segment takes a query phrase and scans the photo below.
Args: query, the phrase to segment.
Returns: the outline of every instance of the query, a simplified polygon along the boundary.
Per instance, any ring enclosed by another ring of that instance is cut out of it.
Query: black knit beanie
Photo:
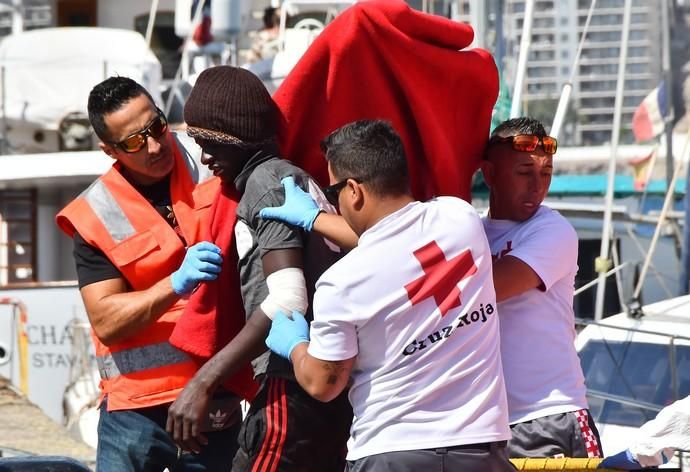
[[[204,70],[198,77],[184,107],[184,118],[188,126],[187,133],[190,137],[196,137],[224,144],[252,145],[261,144],[274,138],[276,133],[277,108],[266,88],[257,76],[247,70],[230,66],[217,66]]]

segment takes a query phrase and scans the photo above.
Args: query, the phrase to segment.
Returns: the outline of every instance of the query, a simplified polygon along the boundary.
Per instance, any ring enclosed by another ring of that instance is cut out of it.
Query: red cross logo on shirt
[[[469,249],[448,261],[443,252],[436,242],[432,241],[413,253],[420,263],[425,274],[405,286],[413,306],[428,298],[433,297],[440,311],[442,317],[446,315],[450,309],[461,305],[461,292],[458,286],[459,282],[476,273],[477,269]]]

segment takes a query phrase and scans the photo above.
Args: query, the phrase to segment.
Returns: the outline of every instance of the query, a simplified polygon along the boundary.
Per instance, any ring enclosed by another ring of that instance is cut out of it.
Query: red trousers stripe
[[[273,378],[269,378],[268,393],[266,412],[266,431],[260,451],[254,462],[252,472],[275,472],[278,468],[287,435],[287,404],[285,380]]]

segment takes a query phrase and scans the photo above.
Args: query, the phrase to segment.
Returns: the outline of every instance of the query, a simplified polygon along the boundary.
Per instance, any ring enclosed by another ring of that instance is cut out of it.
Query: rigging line
[[[522,35],[520,43],[520,47],[518,55],[518,61],[516,70],[512,104],[511,103],[510,118],[516,118],[522,114],[522,96],[524,85],[528,56],[531,43],[531,34],[532,29],[535,0],[525,0],[525,11],[523,21]]]
[[[187,62],[189,49],[195,29],[201,23],[202,11],[206,4],[206,0],[200,0],[197,4],[188,34],[183,43],[182,54],[180,62],[171,86],[164,110],[165,115],[168,116],[172,107],[172,104],[179,86],[179,83],[182,78],[182,70]]]
[[[688,152],[690,141],[690,129],[689,127],[684,146],[681,159],[677,163],[667,191],[661,213],[646,257],[643,266],[637,286],[634,291],[633,298],[637,298],[642,289],[642,286],[654,252],[657,242],[659,238],[662,226],[665,220],[675,193],[675,185],[681,170],[688,157]]]
[[[608,168],[604,218],[602,228],[601,244],[599,257],[595,261],[595,268],[599,274],[599,281],[595,301],[595,319],[600,320],[603,314],[604,300],[606,287],[604,274],[609,263],[609,235],[612,217],[616,163],[621,128],[622,110],[624,97],[625,73],[627,58],[632,6],[632,0],[625,0],[623,18],[619,59],[614,108],[611,145],[611,151]]]
[[[596,0],[592,0],[584,26],[582,34],[573,64],[573,68],[570,75],[568,82],[572,84],[575,78],[576,72],[576,67],[578,64],[584,45],[593,13],[596,5]]]
[[[631,224],[628,223],[624,225],[628,234],[636,248],[644,259],[645,255],[646,257],[647,252],[640,242],[638,237],[635,235]],[[650,268],[669,298],[674,296],[671,291],[666,282],[662,273],[658,271],[654,265],[651,265]]]
[[[152,0],[149,15],[145,37],[146,44],[150,49],[153,29],[155,23],[158,6],[159,0]]]
[[[623,371],[623,363],[625,362],[629,349],[632,344],[633,333],[628,333],[627,339],[622,342],[622,349],[620,357],[620,361],[617,359],[609,342],[602,330],[604,329],[602,326],[598,326],[601,337],[601,340],[612,363],[615,371],[619,376],[624,388],[634,400],[639,400],[635,392],[628,381]],[[651,419],[643,408],[639,407],[638,408],[647,421]],[[603,412],[604,407],[602,407]]]
[[[593,280],[575,290],[572,296],[576,296],[588,289],[597,284],[598,279],[593,279]],[[630,263],[625,261],[623,264],[619,265],[608,271],[605,275],[607,277],[616,274]]]
[[[618,298],[619,302],[619,306],[627,313],[629,313],[629,309],[624,299],[623,292],[623,288],[621,276],[620,272],[617,271],[615,274],[616,285]],[[621,265],[618,248],[616,244],[612,244],[612,255],[614,267],[620,266]],[[611,237],[614,238],[613,230],[612,226],[612,232]],[[624,265],[628,265],[625,262]]]
[[[623,286],[620,271],[616,271],[615,276],[617,292],[619,302],[619,306],[624,310],[626,314],[629,314],[629,308],[627,304],[624,299],[623,292]],[[622,266],[621,265],[618,248],[616,244],[612,244],[612,255],[613,263],[614,267]],[[609,235],[612,241],[614,240],[615,236],[615,228],[613,224],[610,228],[610,233]],[[627,265],[627,262],[622,265]]]
[[[576,72],[584,45],[593,13],[596,5],[596,0],[592,0],[590,6],[576,53],[568,80],[563,86],[561,95],[554,117],[550,131],[550,135],[557,138],[560,133],[560,129],[566,113],[572,89],[572,85],[575,78]]]

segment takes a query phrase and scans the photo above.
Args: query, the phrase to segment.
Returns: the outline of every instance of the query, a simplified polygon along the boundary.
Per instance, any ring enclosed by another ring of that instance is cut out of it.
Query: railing
[[[657,413],[662,410],[661,406],[651,403],[633,399],[618,395],[611,394],[587,388],[587,395],[596,398],[604,400],[612,401],[626,405],[656,412]]]
[[[572,472],[584,472],[596,469],[601,472],[614,472],[614,469],[598,469],[598,465],[603,460],[600,458],[563,458],[559,459],[547,458],[520,458],[518,459],[510,459],[513,465],[519,470],[562,471],[566,470]],[[663,469],[667,472],[680,471],[683,469],[675,468]],[[644,468],[638,470],[658,470],[655,468]]]
[[[594,325],[602,328],[626,331],[635,334],[644,334],[664,337],[668,338],[669,350],[669,358],[671,381],[671,392],[673,396],[673,401],[680,399],[678,388],[678,381],[676,347],[676,340],[690,341],[690,337],[681,335],[670,334],[662,332],[631,327],[618,326],[592,320],[575,318],[575,326],[588,325]],[[619,397],[601,392],[593,391],[588,389],[588,393],[595,397],[613,401],[655,411],[660,411],[660,408],[645,402],[640,402],[623,397]],[[614,365],[618,366],[614,359]],[[619,375],[623,376],[622,371]],[[611,398],[604,398],[608,396]]]

